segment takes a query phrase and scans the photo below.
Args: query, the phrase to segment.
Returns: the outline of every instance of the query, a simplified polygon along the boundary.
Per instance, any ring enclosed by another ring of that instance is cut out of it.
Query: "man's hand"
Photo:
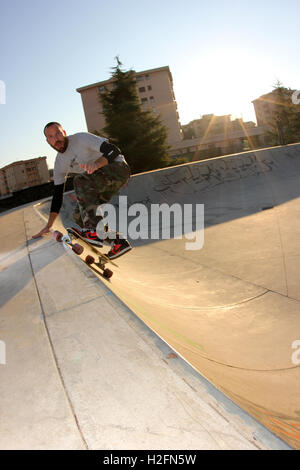
[[[92,174],[93,173],[97,170],[108,164],[108,160],[103,156],[102,156],[95,161],[90,161],[85,164],[80,164],[80,165],[88,174]]]
[[[48,222],[46,226],[37,234],[32,236],[33,239],[39,238],[49,233],[59,213],[51,212],[49,216]]]
[[[88,174],[92,174],[93,173],[100,168],[99,164],[95,162],[89,162],[85,164],[80,164],[80,165]]]
[[[49,229],[48,225],[42,229],[38,234],[32,236],[33,239],[36,239],[42,237],[44,235],[48,234],[50,231],[50,227]]]

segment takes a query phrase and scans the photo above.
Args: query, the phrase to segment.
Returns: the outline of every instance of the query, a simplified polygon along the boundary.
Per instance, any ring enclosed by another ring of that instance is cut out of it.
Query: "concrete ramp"
[[[205,219],[204,244],[201,250],[186,250],[186,239],[133,240],[134,250],[117,261],[119,267],[110,281],[100,280],[78,259],[49,238],[34,242],[29,239],[42,225],[39,214],[44,218],[49,210],[49,201],[36,206],[37,215],[31,207],[2,216],[1,223],[16,225],[21,240],[17,247],[12,239],[7,240],[1,259],[7,287],[3,295],[2,338],[19,346],[13,366],[1,369],[12,390],[18,360],[22,351],[27,353],[27,365],[32,362],[32,372],[26,375],[20,366],[19,373],[23,380],[16,398],[21,399],[24,388],[30,393],[35,378],[40,396],[49,398],[48,386],[55,402],[30,403],[29,395],[24,398],[30,411],[35,410],[36,427],[28,425],[28,434],[22,447],[44,448],[48,439],[41,431],[44,423],[52,429],[52,448],[233,448],[300,448],[300,391],[298,355],[292,345],[300,338],[300,297],[298,283],[300,276],[300,144],[251,152],[209,160],[134,176],[122,194],[128,197],[128,207],[139,202],[150,211],[153,204],[203,204]],[[6,427],[2,432],[2,447],[13,448],[11,438],[17,435],[17,416],[13,427],[9,410],[15,396],[6,397]],[[70,225],[74,202],[66,194],[57,229]],[[31,304],[24,292],[24,288],[36,290],[37,313],[41,307],[41,319],[29,312]],[[44,354],[43,362],[50,383],[40,373],[39,350]],[[28,316],[32,341],[29,348],[24,320]],[[18,325],[21,344],[14,338],[14,320]],[[14,298],[20,301],[22,316],[17,314]],[[12,275],[23,274],[16,285],[12,285]],[[25,249],[28,253],[30,264],[24,269]],[[32,270],[34,282],[29,280],[28,270]],[[20,229],[25,219],[25,235]],[[19,417],[25,409],[19,404]]]
[[[137,203],[145,204],[150,213],[151,204],[204,204],[205,224],[204,245],[201,250],[186,250],[186,239],[135,241],[135,251],[117,260],[120,267],[115,274],[110,287],[138,316],[214,385],[275,433],[296,448],[300,446],[300,367],[292,361],[294,350],[292,346],[300,337],[300,144],[267,149],[210,160],[135,176],[122,194],[128,196],[128,206]],[[66,223],[71,212],[67,200],[62,220]]]

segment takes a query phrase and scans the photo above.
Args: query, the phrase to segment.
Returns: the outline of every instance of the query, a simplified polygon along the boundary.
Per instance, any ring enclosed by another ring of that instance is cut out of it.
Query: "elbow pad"
[[[105,141],[101,144],[100,149],[100,151],[103,155],[108,161],[110,163],[112,163],[115,159],[115,158],[121,154],[121,152],[119,148],[112,144],[106,141]]]

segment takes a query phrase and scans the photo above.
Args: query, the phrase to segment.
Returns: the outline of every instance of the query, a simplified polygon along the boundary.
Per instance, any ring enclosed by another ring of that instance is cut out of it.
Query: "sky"
[[[278,80],[286,87],[300,90],[299,29],[300,0],[209,0],[116,0],[112,1],[90,0],[86,2],[75,0],[0,0],[0,168],[15,161],[46,156],[49,168],[53,168],[56,152],[44,141],[43,128],[48,121],[60,121],[68,134],[87,131],[81,97],[76,88],[108,79],[116,62],[114,58],[118,55],[125,70],[132,69],[140,71],[169,65],[172,74],[174,89],[181,124],[185,124],[206,114],[213,113],[217,115],[227,114],[256,122],[252,100],[271,91]]]

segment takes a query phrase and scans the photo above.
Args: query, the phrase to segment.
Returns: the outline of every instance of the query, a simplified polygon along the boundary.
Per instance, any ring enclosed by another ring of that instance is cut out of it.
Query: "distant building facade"
[[[173,87],[173,81],[169,66],[158,68],[135,73],[137,91],[141,104],[143,110],[150,110],[155,114],[159,115],[162,123],[169,129],[168,142],[171,146],[176,142],[182,140],[182,132]],[[102,113],[102,105],[99,98],[99,94],[103,93],[106,87],[109,91],[113,86],[114,80],[110,79],[76,89],[81,95],[88,131],[93,133],[97,130],[100,134],[105,125],[105,119]]]
[[[282,88],[282,97],[279,98],[276,89],[269,93],[261,96],[258,98],[252,101],[255,111],[258,126],[264,127],[268,130],[272,130],[276,121],[276,116],[280,109],[280,107],[288,107],[289,111],[293,109],[295,113],[299,113],[300,117],[300,106],[293,106],[292,101],[292,95],[295,90],[293,90]]]
[[[46,160],[46,157],[40,157],[38,158],[15,162],[0,169],[0,197],[6,196],[16,191],[48,182],[50,179],[49,172]]]
[[[184,136],[184,140],[178,143],[172,148],[171,155],[175,156],[193,154],[196,160],[198,152],[206,151],[208,156],[215,156],[241,152],[253,148],[265,147],[265,129],[261,127],[257,127],[254,122],[245,122],[241,119],[231,120],[231,115],[217,116],[212,114],[208,114],[197,120],[195,120],[186,125],[182,126]]]
[[[270,128],[270,122],[272,122],[274,118],[276,104],[275,102],[275,98],[272,92],[260,97],[252,101],[255,111],[257,123],[258,125],[266,128]]]
[[[252,101],[255,111],[258,125],[264,128],[268,137],[268,142],[275,144],[284,145],[288,143],[298,142],[300,137],[300,105],[297,106],[293,101],[292,96],[295,90],[294,90],[280,86],[274,89],[273,91],[258,98]]]
[[[199,119],[193,120],[188,124],[182,126],[184,138],[210,137],[221,134],[227,135],[235,131],[245,131],[245,129],[254,128],[256,123],[252,122],[245,122],[241,119],[231,120],[231,115],[229,114],[227,115],[217,116],[213,114],[206,114]]]

